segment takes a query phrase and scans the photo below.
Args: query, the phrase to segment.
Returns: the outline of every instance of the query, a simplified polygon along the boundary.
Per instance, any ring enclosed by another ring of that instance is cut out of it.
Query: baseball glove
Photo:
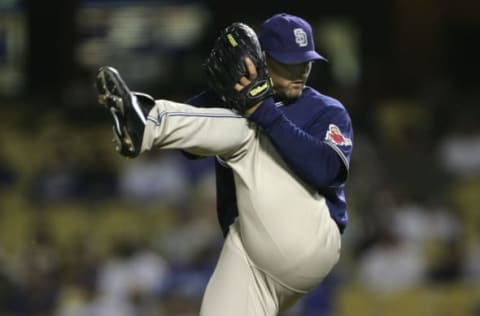
[[[242,114],[244,114],[249,108],[270,96],[273,95],[273,85],[268,73],[264,56],[256,34],[252,28],[245,24],[241,23],[233,23],[222,31],[217,39],[208,57],[203,65],[209,87],[231,108]],[[255,65],[258,77],[240,91],[235,90],[235,84],[239,82],[241,77],[249,78],[249,74],[245,62],[245,57],[249,57]]]

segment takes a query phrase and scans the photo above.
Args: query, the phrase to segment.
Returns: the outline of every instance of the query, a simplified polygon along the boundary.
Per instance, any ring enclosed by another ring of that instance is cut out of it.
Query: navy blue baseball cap
[[[311,25],[302,18],[284,13],[280,13],[274,15],[263,22],[260,29],[259,39],[262,49],[278,62],[286,64],[297,64],[315,60],[322,60],[327,61],[327,59],[315,51],[315,47]]]

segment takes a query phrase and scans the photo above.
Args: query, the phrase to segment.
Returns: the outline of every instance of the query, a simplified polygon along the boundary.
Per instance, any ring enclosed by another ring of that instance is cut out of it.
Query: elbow
[[[349,173],[348,167],[340,157],[336,156],[331,163],[324,167],[322,172],[318,173],[316,178],[314,181],[316,187],[320,189],[330,188],[334,188],[342,186],[347,180]]]
[[[347,167],[344,163],[340,163],[336,176],[331,180],[329,187],[338,187],[342,185],[347,181],[349,174],[348,165]]]

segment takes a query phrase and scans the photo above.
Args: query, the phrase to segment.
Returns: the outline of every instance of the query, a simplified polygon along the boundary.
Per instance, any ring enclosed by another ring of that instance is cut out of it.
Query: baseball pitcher
[[[344,187],[347,178],[353,138],[350,118],[344,106],[337,100],[327,96],[306,85],[313,61],[325,59],[315,51],[311,26],[302,18],[286,14],[277,14],[266,20],[262,25],[259,39],[250,27],[242,23],[234,23],[222,31],[203,66],[209,86],[208,90],[188,100],[188,104],[161,99],[156,100],[145,94],[132,93],[117,71],[110,67],[102,67],[97,74],[96,83],[100,102],[111,112],[118,153],[128,157],[135,157],[145,151],[156,149],[178,149],[194,156],[216,156],[218,215],[226,239],[217,264],[204,295],[200,315],[208,316],[225,315],[276,315],[318,285],[338,262],[341,245],[341,234],[346,227],[347,215]]]

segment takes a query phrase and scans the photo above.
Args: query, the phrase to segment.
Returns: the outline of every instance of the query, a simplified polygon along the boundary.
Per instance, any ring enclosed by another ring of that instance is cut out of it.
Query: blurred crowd
[[[57,316],[110,315],[195,315],[205,286],[213,267],[223,239],[216,220],[213,159],[187,160],[181,153],[173,151],[154,151],[133,160],[121,158],[113,149],[108,118],[101,117],[89,124],[77,121],[62,111],[40,116],[16,110],[1,110],[10,120],[1,126],[0,181],[0,315],[53,315]],[[338,301],[344,290],[355,286],[383,295],[394,295],[408,289],[449,286],[471,288],[471,293],[478,293],[480,278],[480,239],[478,227],[480,216],[480,130],[473,113],[455,116],[446,126],[430,114],[432,104],[422,104],[422,100],[393,100],[379,105],[370,113],[370,129],[357,128],[350,178],[347,191],[350,207],[350,220],[344,239],[342,259],[324,285],[291,310],[290,315],[331,315],[349,301]],[[470,307],[478,312],[479,299],[466,301]],[[23,126],[22,120],[39,119]],[[93,98],[91,106],[97,111]]]
[[[355,132],[351,171],[347,187],[350,220],[343,238],[343,252],[339,264],[321,286],[282,316],[387,315],[480,315],[480,133],[479,80],[470,74],[474,53],[466,49],[470,33],[461,33],[471,24],[480,29],[466,10],[451,16],[444,22],[412,14],[405,1],[392,1],[394,9],[404,14],[397,16],[397,38],[390,43],[385,39],[389,23],[384,23],[385,28],[371,25],[358,17],[354,23],[321,23],[305,10],[293,13],[307,15],[323,40],[316,44],[331,58],[329,64],[315,64],[310,84],[341,100],[350,111]],[[77,68],[61,88],[45,86],[45,94],[35,89],[19,97],[1,98],[0,119],[0,315],[11,316],[104,316],[197,315],[204,288],[212,271],[223,240],[216,218],[213,158],[190,160],[177,151],[155,151],[132,160],[119,157],[113,148],[109,117],[96,104],[92,83],[95,68]],[[133,84],[158,98],[166,97],[181,101],[202,89],[199,65],[209,44],[206,38],[203,46],[164,56],[164,64],[151,64],[145,59],[128,68],[129,55],[113,59]],[[436,42],[428,37],[443,28],[434,26],[453,26],[452,31],[443,31],[452,41]],[[428,50],[413,53],[401,44],[414,44]],[[449,46],[449,53],[436,53],[427,49]],[[354,25],[363,26],[363,37],[351,30]],[[151,67],[159,67],[162,76],[155,78]],[[95,46],[88,45],[86,57],[91,57]],[[152,75],[148,82],[141,81],[141,73]],[[416,26],[416,32],[409,32],[406,24]],[[376,9],[391,12],[386,4]],[[230,12],[219,24],[234,17]],[[429,12],[427,3],[418,10]],[[401,22],[400,18],[410,17],[410,22]],[[395,51],[389,56],[385,45]],[[385,22],[379,16],[375,23]]]
[[[80,127],[62,116],[54,116],[26,127],[19,124],[21,116],[3,111],[13,119],[2,126],[0,170],[0,315],[194,315],[223,239],[216,221],[213,163],[211,158],[190,161],[176,151],[155,151],[133,160],[123,159],[114,152],[108,121]],[[480,271],[479,205],[480,201],[480,129],[473,118],[465,118],[454,128],[454,121],[441,137],[434,137],[426,126],[433,124],[425,119],[427,106],[399,102],[384,105],[374,112],[379,122],[377,133],[371,135],[361,129],[357,130],[349,184],[347,192],[350,204],[350,222],[344,237],[344,253],[339,265],[324,285],[291,311],[291,315],[318,315],[319,310],[333,311],[335,298],[344,288],[358,284],[363,288],[385,295],[408,289],[430,286],[470,286],[478,290]]]

